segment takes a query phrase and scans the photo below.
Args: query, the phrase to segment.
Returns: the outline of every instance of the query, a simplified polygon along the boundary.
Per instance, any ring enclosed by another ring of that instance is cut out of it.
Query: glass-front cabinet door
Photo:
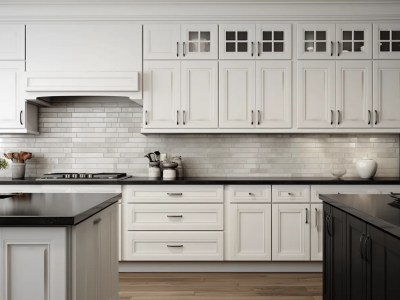
[[[257,42],[257,53],[256,58],[261,59],[291,59],[291,53],[292,49],[291,44],[291,24],[260,24],[256,26]]]
[[[336,27],[336,36],[337,52],[336,50],[337,59],[372,59],[372,24],[337,24]]]
[[[215,24],[186,24],[182,26],[182,38],[181,36],[182,44],[182,55],[184,59],[218,59],[218,26]]]
[[[387,24],[374,24],[374,59],[400,59],[400,23],[395,24],[391,24],[385,23]]]
[[[256,54],[255,53],[255,24],[221,24],[219,28],[219,49],[220,59],[254,59]]]
[[[297,57],[300,59],[334,59],[335,49],[335,24],[299,24],[297,28]]]

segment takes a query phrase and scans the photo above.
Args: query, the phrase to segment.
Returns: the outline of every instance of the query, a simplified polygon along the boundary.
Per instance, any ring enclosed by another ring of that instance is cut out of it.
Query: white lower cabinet
[[[271,260],[271,204],[269,203],[256,204],[252,203],[236,203],[234,204],[230,204],[229,209],[230,230],[229,243],[228,260],[255,260],[262,261]]]
[[[310,251],[311,249],[311,261],[322,261],[323,257],[323,204],[311,204],[311,246]]]
[[[221,231],[134,231],[127,231],[124,235],[124,260],[137,261],[218,261],[223,260],[223,237],[224,233]]]
[[[310,204],[272,204],[272,261],[299,261],[310,260],[310,217],[309,213],[310,209]]]

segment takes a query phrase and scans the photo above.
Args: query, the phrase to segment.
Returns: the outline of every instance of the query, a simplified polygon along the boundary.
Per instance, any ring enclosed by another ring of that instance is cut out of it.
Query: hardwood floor
[[[232,299],[237,300],[241,299],[258,300],[322,300],[322,273],[120,273],[120,300],[225,300]]]

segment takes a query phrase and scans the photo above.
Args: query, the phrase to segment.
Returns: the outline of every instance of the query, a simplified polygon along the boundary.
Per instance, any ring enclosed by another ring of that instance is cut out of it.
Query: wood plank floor
[[[230,299],[237,300],[310,300],[322,300],[322,273],[120,273],[120,300],[226,300]]]

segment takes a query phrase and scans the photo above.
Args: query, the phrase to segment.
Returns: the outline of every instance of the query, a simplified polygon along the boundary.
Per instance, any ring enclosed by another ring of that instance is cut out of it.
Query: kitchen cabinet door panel
[[[310,261],[310,218],[309,214],[310,206],[309,204],[272,204],[272,261]]]
[[[335,62],[331,61],[299,61],[297,64],[297,116],[298,128],[332,128],[334,125],[335,93]]]
[[[143,28],[144,35],[143,38],[143,56],[145,60],[150,59],[175,59],[179,58],[182,54],[180,43],[181,42],[180,35],[180,24],[145,24]]]
[[[182,128],[218,128],[218,61],[185,61],[181,63],[182,91],[181,98],[182,120]]]
[[[255,24],[219,24],[219,59],[255,59]]]
[[[251,61],[221,61],[219,64],[219,122],[220,128],[253,128],[255,125],[255,62]]]
[[[374,114],[373,126],[377,128],[400,128],[400,61],[374,61],[374,89],[373,106]]]
[[[25,100],[21,94],[22,90],[22,76],[24,72],[24,62],[19,62],[15,61],[11,62],[0,62],[0,101],[1,107],[0,114],[0,127],[3,128],[16,129],[25,127],[24,122],[26,113],[25,108]]]
[[[257,24],[256,27],[257,49],[257,59],[291,59],[292,55],[292,45],[291,24]]]
[[[340,128],[370,128],[372,125],[372,61],[338,61],[336,64],[336,100],[337,122],[337,126]]]
[[[25,60],[25,25],[21,24],[2,24],[0,27],[0,60]]]
[[[292,124],[292,106],[291,95],[292,85],[291,83],[292,69],[290,61],[256,61],[256,96],[257,118],[257,128],[291,128]]]
[[[337,54],[337,59],[372,59],[372,24],[337,24],[336,28]]]
[[[374,37],[373,36],[374,44],[373,55],[374,59],[400,59],[400,23],[382,23],[373,25]]]
[[[335,59],[335,24],[298,24],[297,29],[297,59]]]
[[[262,261],[271,260],[271,204],[244,204],[229,204],[229,219],[231,231],[229,250],[233,252],[230,257],[230,260],[255,260]]]
[[[323,217],[322,204],[311,204],[311,261],[322,261],[323,255]]]
[[[180,94],[180,62],[176,61],[145,61],[144,66],[144,128],[179,128],[182,120],[181,120],[179,112]]]
[[[185,24],[181,26],[182,55],[183,59],[218,59],[218,24]]]

